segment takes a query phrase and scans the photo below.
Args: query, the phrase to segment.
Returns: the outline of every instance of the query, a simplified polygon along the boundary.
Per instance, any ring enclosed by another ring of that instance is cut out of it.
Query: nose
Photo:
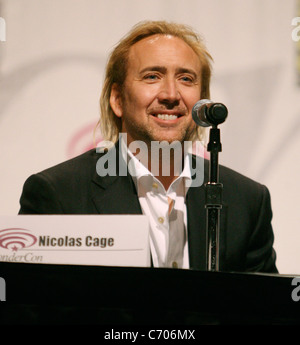
[[[168,106],[171,107],[178,105],[181,97],[176,82],[177,81],[172,78],[165,78],[161,85],[161,89],[158,95],[158,99],[160,103]]]

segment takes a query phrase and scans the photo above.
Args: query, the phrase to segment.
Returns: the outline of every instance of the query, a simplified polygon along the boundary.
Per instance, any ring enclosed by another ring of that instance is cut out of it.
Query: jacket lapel
[[[135,187],[131,177],[123,176],[125,177],[111,177],[108,185],[104,188],[98,183],[94,179],[95,187],[95,192],[92,199],[98,212],[102,214],[142,214],[142,213]]]
[[[115,174],[103,176],[99,176],[96,171],[92,180],[94,192],[92,198],[95,206],[99,213],[104,214],[142,214],[142,212],[134,183],[127,169],[126,164],[123,159],[119,159],[119,143],[112,149],[116,150],[115,154],[116,170]],[[121,174],[126,176],[119,176],[120,171],[124,172]]]

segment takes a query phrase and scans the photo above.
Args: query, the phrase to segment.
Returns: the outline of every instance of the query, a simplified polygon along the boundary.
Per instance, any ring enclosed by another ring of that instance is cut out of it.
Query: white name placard
[[[16,216],[0,216],[0,261],[5,262],[49,264],[95,265],[106,266],[150,267],[149,226],[147,217],[143,215],[20,215]]]

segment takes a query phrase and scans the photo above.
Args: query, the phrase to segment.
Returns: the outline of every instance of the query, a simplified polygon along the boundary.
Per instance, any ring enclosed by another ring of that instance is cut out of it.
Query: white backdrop
[[[274,218],[275,247],[278,257],[277,264],[281,274],[300,274],[300,211],[299,207],[300,175],[299,151],[300,137],[300,69],[299,65],[300,43],[292,40],[292,19],[300,16],[299,4],[293,0],[120,0],[0,0],[0,15],[6,22],[6,41],[0,42],[0,193],[0,215],[18,214],[19,199],[25,179],[30,175],[81,153],[93,146],[93,128],[98,118],[99,109],[98,102],[107,54],[117,42],[134,24],[144,19],[177,21],[190,25],[203,35],[208,48],[214,58],[214,72],[212,84],[212,99],[226,104],[230,110],[228,120],[221,126],[223,151],[220,155],[220,162],[266,185],[271,193]]]

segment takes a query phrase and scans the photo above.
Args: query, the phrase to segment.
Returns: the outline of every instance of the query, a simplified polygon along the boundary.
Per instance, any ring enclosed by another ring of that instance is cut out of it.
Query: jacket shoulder
[[[70,174],[74,175],[80,171],[81,173],[85,172],[87,173],[91,171],[91,170],[95,171],[95,166],[100,155],[96,151],[96,149],[92,149],[80,155],[58,164],[44,170],[38,173],[39,174],[50,176],[57,176],[61,177],[66,176]]]
[[[22,194],[20,200],[21,208],[19,214],[33,214],[38,213],[42,214],[79,213],[88,213],[85,209],[88,202],[88,196],[91,191],[91,181],[96,171],[96,165],[99,155],[94,149],[78,156],[37,173],[28,177],[24,184]]]
[[[257,191],[265,190],[267,188],[263,184],[251,178],[232,169],[222,165],[220,165],[219,176],[220,174],[220,181],[224,186],[228,185],[235,189],[237,189],[242,190],[247,189],[248,193],[254,192]]]

